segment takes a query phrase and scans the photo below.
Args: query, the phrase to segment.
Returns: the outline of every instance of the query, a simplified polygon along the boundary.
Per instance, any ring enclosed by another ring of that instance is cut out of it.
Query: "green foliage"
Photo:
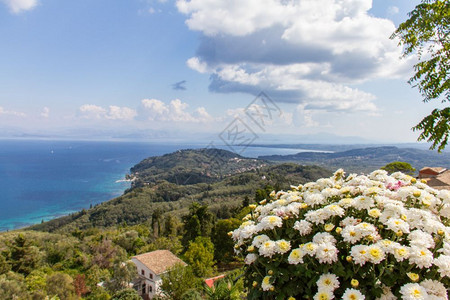
[[[4,274],[11,270],[11,267],[8,262],[7,262],[5,257],[1,254],[0,255],[0,275]]]
[[[214,245],[215,250],[214,255],[215,260],[219,262],[231,262],[234,258],[234,243],[232,239],[228,234],[230,232],[239,227],[242,222],[238,219],[231,218],[229,219],[219,220],[216,224],[213,231],[212,237],[212,241]]]
[[[23,275],[11,272],[5,273],[7,274],[0,275],[0,294],[3,299],[31,299],[26,291],[26,286],[24,282],[24,278]]]
[[[113,295],[112,300],[141,300],[141,298],[135,290],[130,288],[126,288],[128,289],[124,289],[118,292]]]
[[[57,272],[47,277],[46,284],[46,291],[49,296],[58,296],[62,300],[77,299],[74,286],[72,277],[64,273]]]
[[[186,263],[187,263],[193,268],[194,274],[198,277],[203,277],[208,276],[212,273],[213,269],[214,261],[214,246],[209,237],[203,237],[199,236],[193,241],[189,242],[189,246],[188,249],[184,255]]]
[[[391,38],[399,38],[399,44],[404,46],[403,54],[406,56],[416,54],[420,61],[414,66],[415,74],[410,78],[409,83],[417,87],[422,95],[425,102],[432,100],[440,100],[447,103],[450,99],[450,82],[449,78],[450,68],[450,2],[447,0],[423,0],[420,4],[416,6],[414,10],[409,13],[409,19],[402,23],[393,34]],[[417,125],[412,129],[422,131],[418,140],[427,140],[433,143],[431,149],[438,147],[439,152],[444,149],[447,144],[449,128],[448,125],[448,107],[442,111],[438,109],[434,110],[430,115],[426,117]],[[432,126],[437,125],[436,129]]]
[[[41,254],[36,246],[32,245],[31,242],[26,239],[24,235],[19,234],[11,245],[9,251],[10,253],[11,269],[15,272],[21,273],[26,275],[36,268],[41,258]]]
[[[390,163],[385,166],[380,168],[381,169],[387,171],[388,173],[401,172],[409,175],[413,175],[416,170],[416,169],[411,166],[412,165],[406,162],[395,161]]]
[[[208,300],[237,300],[242,299],[238,286],[234,284],[231,280],[227,279],[221,279],[216,281],[212,287],[205,286],[205,292]]]
[[[113,268],[113,272],[112,276],[110,280],[105,282],[105,286],[107,290],[108,290],[112,293],[116,293],[121,290],[125,289],[128,285],[135,277],[137,273],[136,266],[131,261],[123,262],[117,261]]]
[[[431,149],[436,149],[440,152],[447,146],[450,129],[450,107],[442,109],[434,109],[431,114],[427,116],[418,124],[412,129],[415,131],[422,131],[419,136],[418,140],[426,140],[432,144]]]
[[[180,237],[174,236],[170,236],[168,237],[160,237],[156,239],[150,243],[139,249],[138,254],[139,254],[156,250],[168,250],[172,252],[172,253],[176,255],[182,252],[183,247],[179,238]]]
[[[162,281],[161,288],[164,295],[170,299],[177,300],[182,300],[185,293],[190,290],[197,287],[198,283],[198,280],[195,276],[190,266],[185,266],[181,264],[178,264],[173,267],[166,273],[162,274]]]
[[[209,211],[207,205],[202,205],[196,202],[194,202],[189,209],[189,214],[183,217],[184,228],[183,243],[185,246],[190,241],[194,240],[198,236],[211,236],[211,231],[214,225],[214,217]]]

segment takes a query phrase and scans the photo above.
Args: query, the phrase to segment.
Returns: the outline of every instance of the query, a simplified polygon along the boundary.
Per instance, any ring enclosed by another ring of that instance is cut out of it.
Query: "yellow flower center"
[[[381,251],[379,249],[375,248],[371,249],[370,252],[371,256],[375,258],[379,258],[381,255]]]
[[[320,293],[318,298],[321,300],[328,300],[329,299],[328,294],[324,293]]]
[[[349,299],[356,300],[357,298],[358,297],[354,294],[350,294],[349,297]]]

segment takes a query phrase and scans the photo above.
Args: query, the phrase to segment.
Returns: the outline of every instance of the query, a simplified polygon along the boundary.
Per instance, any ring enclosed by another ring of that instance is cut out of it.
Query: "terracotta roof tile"
[[[134,256],[133,258],[137,259],[156,274],[159,275],[165,272],[170,268],[179,263],[186,265],[184,262],[168,250],[158,250],[150,252]]]

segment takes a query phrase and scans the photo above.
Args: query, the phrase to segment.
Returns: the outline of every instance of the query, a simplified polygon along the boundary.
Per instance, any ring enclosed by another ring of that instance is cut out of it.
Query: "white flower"
[[[317,293],[314,295],[313,300],[327,300],[334,299],[334,293],[333,295],[332,291],[324,289],[324,290],[319,289]]]
[[[313,256],[316,252],[318,245],[314,243],[310,242],[308,243],[306,243],[302,248],[306,254]]]
[[[363,210],[364,209],[366,210],[372,208],[374,205],[374,200],[372,197],[366,196],[360,196],[355,198],[352,204],[352,206],[359,210]]]
[[[429,233],[424,232],[420,230],[414,230],[407,236],[410,241],[411,246],[417,246],[421,247],[430,248],[434,247],[435,245],[433,238]]]
[[[326,199],[322,194],[318,193],[305,193],[304,198],[304,202],[309,206],[313,207],[317,205],[324,204],[326,200]]]
[[[340,285],[338,278],[335,274],[329,273],[327,273],[320,276],[317,282],[318,289],[321,290],[326,290],[333,291],[339,287]]]
[[[305,219],[308,221],[313,223],[317,225],[319,224],[323,224],[325,221],[325,220],[329,218],[329,216],[324,209],[318,209],[316,210],[312,210],[308,211],[305,215]]]
[[[343,300],[360,300],[365,299],[365,296],[359,291],[355,289],[349,288],[351,289],[346,289],[342,297]]]
[[[419,247],[413,246],[411,248],[410,255],[410,259],[409,257],[410,262],[411,262],[416,264],[418,268],[428,268],[432,265],[433,261],[433,254],[427,249],[423,247]]]
[[[336,243],[336,239],[330,234],[326,232],[322,232],[315,234],[313,238],[313,242],[317,244],[326,243],[330,243],[334,244]]]
[[[281,240],[276,241],[276,251],[281,254],[283,254],[287,252],[291,249],[290,241],[287,241],[283,239]]]
[[[303,257],[305,254],[301,248],[297,248],[292,250],[288,258],[289,265],[290,264],[294,264],[303,263]]]
[[[296,221],[294,224],[293,228],[299,231],[300,235],[303,236],[308,234],[311,233],[312,229],[312,225],[310,222],[303,220],[299,221]]]
[[[410,254],[409,248],[405,246],[400,246],[402,245],[395,247],[393,252],[394,256],[398,262],[400,262],[408,258]]]
[[[392,293],[390,288],[387,286],[382,286],[383,291],[383,295],[382,293],[381,297],[377,298],[377,300],[397,300],[397,297]]]
[[[258,225],[260,228],[260,230],[274,229],[276,227],[281,227],[283,223],[281,218],[277,216],[267,216],[263,218]]]
[[[352,257],[355,264],[364,265],[369,259],[368,253],[367,250],[368,246],[364,245],[356,245],[351,248],[351,252],[350,253]]]
[[[275,254],[276,250],[276,244],[274,241],[270,240],[268,240],[261,244],[260,248],[259,249],[259,254],[262,256],[268,257],[272,257]]]
[[[318,259],[320,263],[326,263],[330,264],[337,261],[338,257],[337,255],[339,251],[338,250],[332,243],[320,243],[322,244],[317,244],[317,247],[315,255],[317,259]]]
[[[244,260],[245,264],[248,264],[249,265],[253,263],[258,257],[256,254],[250,253],[249,255],[248,253]]]
[[[265,276],[263,279],[261,286],[264,291],[266,291],[270,290],[273,286],[270,282],[271,276]]]
[[[407,300],[422,300],[428,299],[428,295],[424,287],[423,287],[416,283],[410,283],[403,285],[400,289],[400,293],[403,295],[402,299]]]
[[[379,246],[375,245],[370,245],[372,246],[368,246],[367,249],[368,257],[369,261],[375,264],[379,264],[385,258],[385,254],[384,252]]]
[[[351,217],[347,217],[341,221],[341,226],[345,227],[348,226],[355,226],[360,222],[355,218]]]
[[[357,229],[356,226],[349,225],[349,226],[344,227],[344,228],[341,233],[342,236],[345,242],[352,244],[356,243],[357,242],[361,239],[363,238],[363,236],[360,230]]]
[[[401,231],[404,233],[409,233],[409,224],[401,219],[395,218],[390,218],[387,222],[383,223],[387,226],[387,228],[395,232]]]
[[[342,217],[345,213],[345,210],[341,207],[339,205],[333,204],[329,204],[331,205],[328,205],[323,208],[325,213],[326,213],[328,217],[334,216],[338,216]]]
[[[440,282],[436,280],[425,279],[425,280],[420,283],[420,284],[426,291],[429,296],[435,296],[440,298],[438,299],[448,299],[446,287]]]
[[[252,245],[256,247],[260,247],[262,243],[266,242],[267,241],[271,239],[266,235],[264,234],[261,235],[259,235],[255,237],[254,238],[252,242]]]
[[[441,276],[443,277],[448,276],[446,277],[450,277],[450,256],[444,255],[440,255],[438,258],[434,259],[434,265],[435,265],[439,268],[438,270]]]

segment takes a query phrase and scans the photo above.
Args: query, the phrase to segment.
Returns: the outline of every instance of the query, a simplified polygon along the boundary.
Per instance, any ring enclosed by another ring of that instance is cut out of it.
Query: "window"
[[[142,275],[145,276],[145,270],[142,269],[141,272]]]
[[[153,286],[149,285],[148,290],[149,293],[152,293],[152,287]]]
[[[154,274],[150,273],[150,279],[153,279],[153,275]]]

